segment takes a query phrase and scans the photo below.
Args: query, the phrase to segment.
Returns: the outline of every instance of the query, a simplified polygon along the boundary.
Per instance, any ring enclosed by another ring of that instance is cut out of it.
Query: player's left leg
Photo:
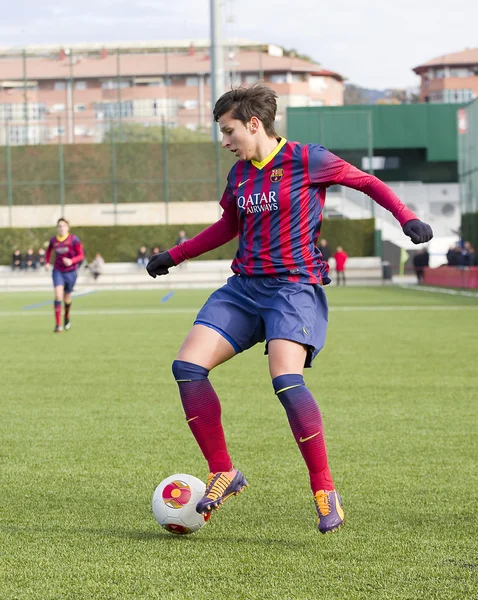
[[[72,300],[71,293],[69,293],[65,292],[64,297],[64,328],[65,330],[69,330],[71,326],[69,315],[70,317],[70,312]]]
[[[77,271],[65,273],[64,299],[64,329],[69,330],[71,326],[70,319],[70,312],[72,300],[72,293],[77,277]]]
[[[340,495],[335,491],[333,480],[329,468],[321,413],[315,399],[307,388],[302,375],[307,356],[307,348],[297,342],[281,339],[273,339],[268,343],[269,365],[274,390],[285,410],[296,442],[309,470],[310,483],[314,498],[319,519],[318,526],[320,532],[325,533],[336,530],[342,525],[344,518]]]

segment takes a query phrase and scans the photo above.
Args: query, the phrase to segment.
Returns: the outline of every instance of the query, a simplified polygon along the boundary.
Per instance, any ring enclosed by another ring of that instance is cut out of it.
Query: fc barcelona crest
[[[276,169],[272,169],[270,177],[271,182],[279,182],[282,178],[284,174],[283,169],[284,168],[278,168]]]

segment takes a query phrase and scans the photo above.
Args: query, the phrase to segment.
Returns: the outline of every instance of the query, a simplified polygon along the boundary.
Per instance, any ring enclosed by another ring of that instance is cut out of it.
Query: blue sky
[[[223,0],[224,34],[282,45],[310,56],[326,68],[337,71],[354,83],[367,87],[407,87],[417,85],[418,79],[411,70],[414,66],[438,55],[478,46],[478,2],[471,0],[391,0],[335,0],[325,3],[318,0],[262,0]],[[209,37],[209,0],[137,0],[92,0],[40,3],[36,0],[17,0],[4,4],[0,26],[0,46],[19,46],[38,43],[66,45],[70,42],[83,42],[192,39]]]

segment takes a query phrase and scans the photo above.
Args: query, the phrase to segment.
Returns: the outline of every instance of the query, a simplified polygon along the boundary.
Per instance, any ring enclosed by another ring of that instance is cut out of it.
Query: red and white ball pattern
[[[195,532],[205,525],[206,519],[196,512],[196,504],[203,497],[206,487],[202,481],[192,475],[182,474],[176,474],[167,478],[160,483],[154,492],[152,506],[153,513],[158,523],[169,532],[182,535]]]

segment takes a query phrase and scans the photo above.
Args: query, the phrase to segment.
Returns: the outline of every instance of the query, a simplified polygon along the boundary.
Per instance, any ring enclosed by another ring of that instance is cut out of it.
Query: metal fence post
[[[9,140],[9,130],[8,121],[5,121],[5,149],[6,167],[7,187],[8,209],[8,226],[12,228],[12,216],[13,194],[12,175],[11,154],[11,150]]]
[[[29,146],[29,126],[28,103],[28,92],[27,94],[28,87],[26,67],[26,51],[24,48],[22,52],[23,75],[23,79],[24,109],[25,134],[25,144]]]
[[[215,149],[215,160],[216,182],[216,198],[218,202],[218,211],[219,217],[222,213],[222,209],[219,204],[222,194],[222,189],[223,185],[222,178],[221,159],[220,155],[221,149],[221,143],[218,141],[214,143]]]
[[[369,174],[374,175],[373,158],[374,151],[373,128],[373,114],[369,110],[367,114],[368,118],[368,146]],[[376,219],[375,202],[372,198],[370,201],[371,209],[371,215],[374,220],[374,233],[373,244],[374,256],[382,256],[382,244],[381,231],[376,228]]]
[[[162,118],[162,158],[163,180],[163,194],[165,206],[165,223],[169,225],[169,192],[168,169],[168,146],[167,141],[166,126],[164,116]]]
[[[64,217],[65,203],[65,188],[64,165],[63,145],[62,141],[63,131],[62,133],[61,117],[59,116],[57,121],[58,135],[58,157],[59,179],[60,204],[61,212],[61,217]]]
[[[110,119],[110,125],[109,129],[110,133],[110,142],[111,162],[112,192],[113,214],[114,225],[116,226],[118,223],[118,193],[117,170],[116,154],[115,135],[114,126],[112,121]]]

